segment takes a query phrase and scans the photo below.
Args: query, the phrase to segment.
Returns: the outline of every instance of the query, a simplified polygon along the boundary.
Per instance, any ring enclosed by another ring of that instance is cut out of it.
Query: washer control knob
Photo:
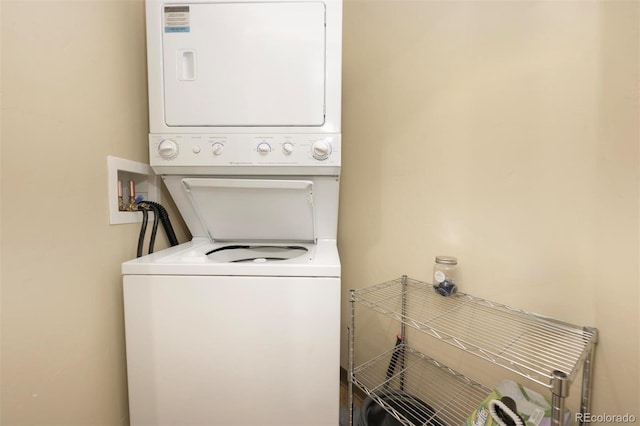
[[[262,142],[258,144],[257,148],[257,152],[262,155],[266,155],[270,153],[271,151],[271,147],[268,143],[264,142]]]
[[[294,145],[293,144],[289,142],[285,142],[282,146],[282,150],[285,155],[289,155],[293,153],[294,147]]]
[[[166,140],[162,140],[158,146],[158,152],[160,156],[164,159],[172,159],[176,158],[179,152],[179,147],[175,141],[168,139],[164,139]]]
[[[326,160],[330,155],[332,150],[331,146],[326,140],[320,140],[313,143],[311,149],[313,157],[318,160]]]
[[[212,153],[217,156],[222,154],[224,150],[224,144],[223,144],[219,142],[216,142],[212,144]]]

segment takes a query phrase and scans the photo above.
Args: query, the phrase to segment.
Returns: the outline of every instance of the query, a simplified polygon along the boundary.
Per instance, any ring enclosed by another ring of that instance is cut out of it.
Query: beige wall
[[[147,136],[146,68],[143,1],[2,1],[2,330],[2,425],[128,425],[120,262],[135,256],[139,224],[109,226],[107,199],[107,155],[148,162]],[[179,240],[184,241],[184,232],[176,225]],[[168,244],[162,232],[159,246]]]
[[[361,287],[405,274],[427,280],[435,254],[459,256],[465,291],[601,329],[601,340],[597,352],[594,413],[634,413],[640,418],[639,387],[638,114],[638,4],[634,2],[494,2],[346,1],[344,8],[343,171],[339,245],[343,259],[344,289]],[[128,424],[119,263],[134,256],[138,225],[108,226],[106,155],[146,161],[147,118],[144,41],[144,7],[142,1],[2,1],[2,425],[115,425]],[[349,319],[344,305],[343,324]],[[388,335],[378,336],[384,346]]]
[[[599,327],[601,336],[597,351],[593,413],[633,413],[640,419],[639,333],[638,166],[639,116],[638,102],[639,62],[639,2],[592,2],[346,1],[344,8],[343,125],[343,175],[341,191],[339,246],[343,263],[343,300],[348,300],[348,289],[366,286],[404,275],[429,281],[434,255],[453,255],[459,257],[463,291],[580,324]],[[364,323],[374,323],[379,330],[372,338],[388,350],[398,329],[364,315]],[[359,359],[372,355],[374,345],[361,336],[359,342],[366,347]],[[343,330],[348,320],[348,306],[343,306]],[[580,396],[579,386],[574,386],[571,394]]]

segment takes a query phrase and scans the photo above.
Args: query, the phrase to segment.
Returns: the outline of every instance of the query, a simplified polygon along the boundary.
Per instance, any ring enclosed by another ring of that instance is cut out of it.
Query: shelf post
[[[350,322],[348,329],[348,372],[347,376],[348,394],[348,425],[353,426],[354,420],[353,382],[354,366],[355,326],[355,301],[354,290],[350,289],[350,311],[351,315]]]
[[[551,424],[554,426],[564,426],[564,406],[565,398],[568,396],[570,383],[567,374],[559,370],[554,370],[552,374],[551,384],[552,384],[552,420]]]
[[[583,370],[581,400],[581,414],[579,425],[582,426],[586,414],[591,412],[591,401],[593,381],[593,365],[595,354],[595,344],[597,341],[597,329],[585,327],[585,331],[590,332],[593,336],[593,342],[589,348],[589,352],[583,363]]]
[[[401,370],[400,379],[400,390],[404,392],[405,370],[405,359],[406,337],[406,310],[407,282],[408,278],[406,274],[401,277],[402,290],[401,309],[402,320],[401,323],[401,344],[402,344],[400,352],[400,372]]]

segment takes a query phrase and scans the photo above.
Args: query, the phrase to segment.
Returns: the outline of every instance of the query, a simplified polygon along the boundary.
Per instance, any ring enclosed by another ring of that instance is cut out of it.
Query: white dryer
[[[160,174],[193,237],[192,241],[123,263],[127,367],[131,425],[198,425],[225,426],[294,425],[335,426],[339,417],[340,261],[336,245],[341,157],[340,113],[341,1],[267,1],[147,0],[147,38],[149,67],[150,165]]]

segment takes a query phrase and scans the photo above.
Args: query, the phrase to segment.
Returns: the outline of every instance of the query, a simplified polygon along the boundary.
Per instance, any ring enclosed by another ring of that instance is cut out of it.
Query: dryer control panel
[[[267,134],[263,135],[231,134],[151,134],[150,138],[150,164],[155,167],[162,166],[324,166],[341,167],[341,143],[339,134]]]

